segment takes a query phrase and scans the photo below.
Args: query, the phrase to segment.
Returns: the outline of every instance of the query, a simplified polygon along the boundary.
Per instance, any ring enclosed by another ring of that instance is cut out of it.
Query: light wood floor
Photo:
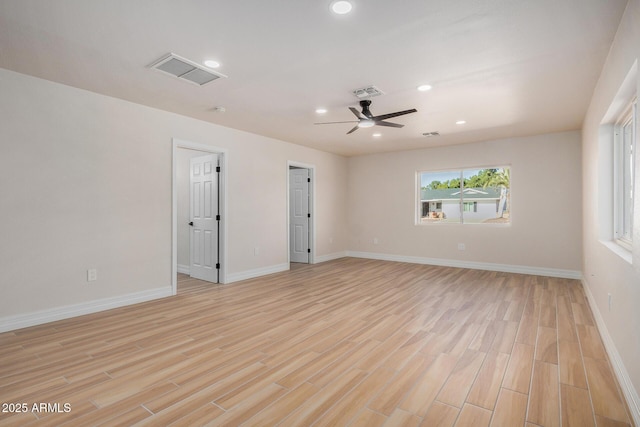
[[[346,426],[590,426],[625,426],[632,425],[579,281],[347,258],[313,266],[297,266],[290,271],[228,285],[211,285],[181,276],[179,296],[11,332],[0,334],[0,403],[28,403],[28,413],[0,413],[0,425],[103,426],[149,425]],[[58,403],[62,412],[31,412],[33,403]],[[70,404],[72,411],[64,413],[64,403]]]

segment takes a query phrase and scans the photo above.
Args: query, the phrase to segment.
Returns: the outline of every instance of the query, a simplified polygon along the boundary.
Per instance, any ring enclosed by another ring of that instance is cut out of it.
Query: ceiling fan
[[[361,100],[360,105],[362,109],[362,113],[352,107],[349,107],[350,110],[359,120],[349,121],[314,123],[315,124],[327,124],[350,123],[358,123],[355,127],[350,130],[347,134],[350,134],[354,132],[359,128],[365,128],[375,126],[383,126],[390,127],[401,128],[405,125],[383,121],[383,120],[417,112],[417,110],[413,109],[375,116],[370,112],[369,107],[371,104],[371,100]]]

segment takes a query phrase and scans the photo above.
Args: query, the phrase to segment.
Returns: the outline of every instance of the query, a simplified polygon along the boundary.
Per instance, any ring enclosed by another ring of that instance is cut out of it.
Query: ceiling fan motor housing
[[[369,107],[371,104],[371,100],[360,100],[360,102],[359,102],[362,109],[362,114],[367,117],[371,118],[372,117],[372,113],[370,112]]]

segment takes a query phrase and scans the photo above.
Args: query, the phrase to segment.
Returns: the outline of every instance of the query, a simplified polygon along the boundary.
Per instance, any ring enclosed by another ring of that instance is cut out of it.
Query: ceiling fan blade
[[[377,120],[376,122],[375,120],[375,125],[382,126],[391,127],[400,128],[404,127],[404,125],[395,123],[386,122]]]
[[[349,107],[349,109],[354,115],[360,119],[364,119],[368,117],[366,117],[360,112],[353,107]]]
[[[349,134],[350,134],[356,131],[359,127],[357,124],[354,128],[353,128],[348,132],[346,133]]]
[[[326,122],[314,123],[314,125],[327,124],[333,124],[350,123],[359,123],[359,121],[337,121],[335,122]]]
[[[417,110],[415,109],[411,109],[409,110],[401,111],[393,113],[386,114],[373,117],[372,118],[373,120],[378,121],[396,117],[408,114],[417,112]]]

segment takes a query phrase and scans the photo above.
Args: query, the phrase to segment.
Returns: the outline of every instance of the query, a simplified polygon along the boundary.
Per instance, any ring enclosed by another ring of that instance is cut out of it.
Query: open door
[[[211,282],[219,282],[218,272],[219,268],[219,198],[218,155],[214,154],[204,155],[190,159],[190,276],[199,279]]]
[[[310,170],[303,168],[293,168],[292,166],[289,170],[289,214],[290,262],[306,263],[310,263],[310,224],[311,220],[310,203]]]

